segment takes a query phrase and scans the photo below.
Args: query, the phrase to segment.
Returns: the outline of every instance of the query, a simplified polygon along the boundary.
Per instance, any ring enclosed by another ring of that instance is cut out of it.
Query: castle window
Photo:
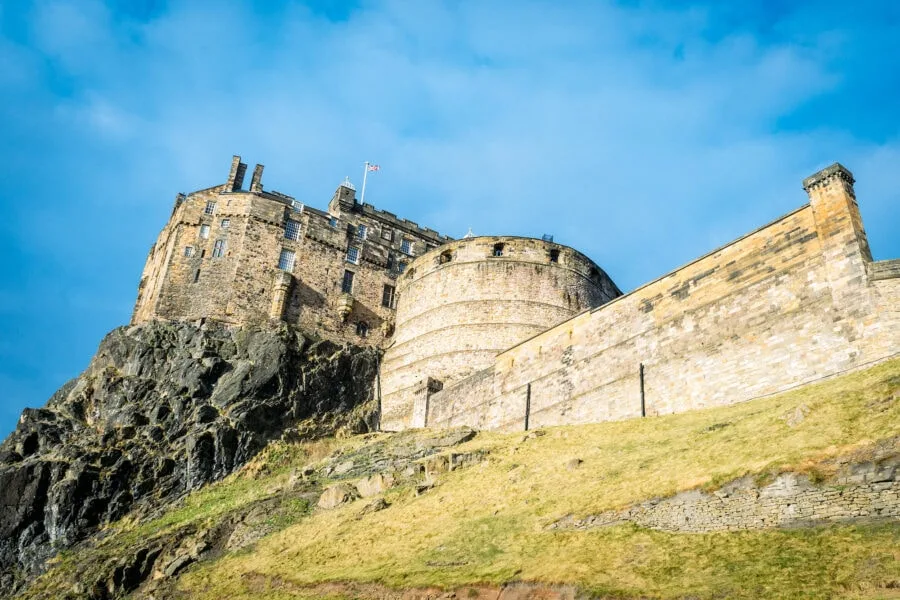
[[[230,227],[230,219],[224,218],[226,219],[222,219],[220,224],[223,229],[226,229]]]
[[[442,253],[441,254],[439,258],[439,264],[445,264],[451,262],[452,258],[452,254],[449,250]]]
[[[381,238],[390,241],[393,239],[393,230],[386,226],[382,228],[381,233]]]
[[[332,216],[329,220],[329,225],[336,228],[338,224],[338,220],[337,218]]]
[[[402,273],[401,274],[405,271],[407,264],[407,263],[402,261],[398,263],[397,268],[398,273]]]
[[[412,242],[406,238],[401,241],[400,251],[408,255],[412,254]]]
[[[346,259],[349,263],[358,264],[359,260],[359,248],[350,246],[347,250]]]
[[[208,215],[214,214],[216,207],[216,202],[214,201],[207,201],[204,211],[205,214],[210,214]]]
[[[278,268],[283,271],[292,272],[294,268],[295,260],[295,252],[291,250],[286,249],[282,249],[280,255],[278,263]]]
[[[196,269],[194,274],[193,283],[197,283],[199,281],[200,275],[200,269]]]
[[[493,247],[493,256],[495,257],[499,257],[503,256],[504,248],[504,244],[502,243],[496,243]]]
[[[385,284],[383,288],[382,306],[389,308],[394,308],[395,304],[395,287],[387,284]]]
[[[206,224],[202,225],[201,225],[199,234],[201,239],[208,239],[209,237],[210,230],[210,226]]]
[[[285,240],[286,239],[297,241],[300,237],[301,224],[298,220],[288,219],[285,224],[284,233]]]
[[[387,268],[388,270],[392,270],[394,269],[396,260],[393,254],[388,254],[387,261]]]
[[[367,226],[363,224],[359,224],[357,228],[356,237],[361,240],[365,240],[367,236]]]
[[[353,287],[354,272],[345,269],[342,282],[342,292],[348,294],[352,293]]]
[[[357,323],[356,330],[357,335],[362,338],[366,338],[368,335],[369,327],[367,323],[362,321]]]
[[[214,258],[219,258],[224,256],[225,248],[225,240],[220,239],[215,241],[212,256]]]
[[[193,257],[194,255],[194,247],[192,246],[186,246],[184,249],[184,256],[187,257]]]
[[[560,254],[558,249],[552,249],[549,254],[550,260],[550,262],[554,263],[558,263],[559,261],[559,254]]]

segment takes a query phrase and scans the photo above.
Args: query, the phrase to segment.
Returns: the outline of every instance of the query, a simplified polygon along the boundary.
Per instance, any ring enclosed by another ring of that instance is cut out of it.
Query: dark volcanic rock
[[[91,534],[97,527],[133,512],[139,515],[236,470],[272,440],[287,435],[296,438],[298,423],[318,434],[332,433],[341,426],[358,431],[374,427],[376,418],[371,389],[377,366],[376,351],[311,340],[285,326],[275,330],[232,329],[209,324],[199,327],[184,323],[150,323],[114,330],[103,340],[88,370],[62,387],[43,409],[25,409],[16,430],[0,446],[0,591],[13,591],[43,569],[46,559]],[[139,576],[145,557],[121,572],[123,582]]]

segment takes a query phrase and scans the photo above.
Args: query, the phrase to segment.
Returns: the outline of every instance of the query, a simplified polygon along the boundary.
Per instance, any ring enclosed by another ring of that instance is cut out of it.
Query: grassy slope
[[[253,552],[246,552],[195,568],[182,579],[180,587],[195,598],[244,598],[259,594],[260,581],[272,583],[266,598],[290,597],[294,586],[330,581],[372,581],[394,586],[453,586],[521,580],[574,583],[593,592],[621,597],[834,597],[892,597],[890,589],[900,585],[900,527],[896,523],[713,534],[667,534],[626,525],[589,531],[546,531],[545,526],[565,514],[586,515],[698,486],[712,487],[748,473],[764,476],[782,470],[821,470],[821,461],[900,434],[900,359],[868,370],[770,398],[729,407],[625,422],[548,429],[545,436],[524,440],[522,434],[483,434],[459,449],[489,448],[491,458],[481,465],[442,475],[438,486],[418,498],[409,487],[389,491],[390,508],[355,520],[364,500],[313,516],[260,542]],[[800,426],[788,427],[783,416],[803,403],[811,410]],[[585,462],[575,470],[564,468],[564,463],[575,456]]]

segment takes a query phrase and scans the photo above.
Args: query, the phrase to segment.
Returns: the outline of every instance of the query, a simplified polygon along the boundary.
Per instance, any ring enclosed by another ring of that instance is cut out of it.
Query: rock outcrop
[[[230,329],[217,324],[153,323],[113,330],[103,341],[86,372],[63,386],[42,409],[24,410],[16,429],[0,447],[0,590],[14,590],[43,569],[48,558],[84,538],[99,527],[130,513],[146,516],[161,511],[165,503],[236,470],[274,438],[297,439],[347,430],[360,433],[375,427],[377,416],[371,389],[378,362],[376,351],[311,340],[286,326],[273,330]]]

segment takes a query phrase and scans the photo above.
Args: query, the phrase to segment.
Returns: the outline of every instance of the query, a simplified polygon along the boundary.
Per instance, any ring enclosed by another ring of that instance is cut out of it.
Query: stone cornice
[[[852,186],[855,181],[853,175],[849,170],[839,163],[835,163],[828,167],[803,180],[803,189],[808,192],[815,187],[826,185],[835,178],[840,178]]]

